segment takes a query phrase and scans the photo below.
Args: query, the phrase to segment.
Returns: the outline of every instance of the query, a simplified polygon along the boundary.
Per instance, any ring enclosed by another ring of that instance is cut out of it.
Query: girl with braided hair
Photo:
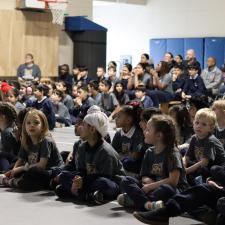
[[[3,102],[0,102],[0,122],[1,138],[0,159],[0,171],[8,171],[13,163],[16,161],[18,152],[20,147],[20,143],[19,142],[15,136],[14,132],[17,127],[16,125],[17,121],[17,114],[15,109],[11,104]]]

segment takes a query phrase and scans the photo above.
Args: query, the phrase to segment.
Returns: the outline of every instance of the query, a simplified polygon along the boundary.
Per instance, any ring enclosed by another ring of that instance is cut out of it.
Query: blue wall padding
[[[166,48],[167,50],[165,51],[170,52],[174,55],[174,57],[179,54],[181,54],[184,58],[184,40],[180,38],[170,38],[172,39],[167,39],[167,48]]]
[[[167,47],[167,43],[166,39],[151,39],[150,42],[150,56],[153,58],[155,66],[159,61],[163,60],[164,55],[167,50],[166,45]]]
[[[217,62],[217,66],[219,67],[224,63],[225,57],[225,38],[211,37],[213,38],[205,38],[205,43],[204,62],[206,67],[206,64],[208,57],[212,56],[216,58]]]

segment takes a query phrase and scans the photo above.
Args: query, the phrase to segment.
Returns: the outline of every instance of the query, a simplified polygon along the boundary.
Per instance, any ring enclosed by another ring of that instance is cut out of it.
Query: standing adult
[[[34,64],[34,58],[32,54],[31,53],[27,53],[25,56],[25,63],[20,65],[17,70],[17,75],[19,83],[20,82],[27,82],[34,81],[38,82],[40,80],[41,76],[41,71],[38,65]]]

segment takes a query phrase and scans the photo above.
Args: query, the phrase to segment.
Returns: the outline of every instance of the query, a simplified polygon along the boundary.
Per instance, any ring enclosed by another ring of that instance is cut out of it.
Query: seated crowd
[[[103,67],[98,67],[96,77],[89,76],[87,67],[75,67],[71,75],[67,64],[61,65],[56,83],[49,78],[42,78],[37,65],[33,64],[33,57],[30,53],[26,57],[26,64],[18,68],[18,81],[2,81],[1,86],[0,119],[1,140],[0,153],[0,185],[27,191],[33,191],[45,189],[53,190],[60,199],[67,199],[97,204],[103,204],[116,199],[121,206],[134,210],[134,216],[142,222],[152,224],[168,224],[170,217],[177,216],[186,212],[196,219],[209,223],[208,214],[214,216],[213,224],[220,225],[225,224],[225,109],[223,72],[217,67],[215,58],[210,57],[207,62],[208,67],[202,71],[200,65],[196,60],[194,51],[190,48],[187,52],[187,60],[183,60],[180,54],[174,58],[170,52],[166,53],[163,61],[159,62],[155,69],[152,62],[147,54],[141,55],[141,61],[134,69],[129,63],[123,66],[120,76],[117,76],[117,64],[113,61],[109,63],[107,76]],[[50,132],[56,127],[67,126],[75,126],[74,133],[80,139],[75,142],[71,152],[60,152]],[[170,107],[167,115],[160,109],[160,105],[175,100],[177,104]],[[116,130],[114,137],[109,136],[109,122],[115,120]],[[38,75],[26,75],[33,66]]]

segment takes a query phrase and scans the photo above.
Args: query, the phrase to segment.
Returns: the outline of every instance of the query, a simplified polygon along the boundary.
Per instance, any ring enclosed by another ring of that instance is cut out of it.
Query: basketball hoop
[[[64,0],[39,0],[37,1],[41,1],[45,2],[45,8],[50,10],[52,14],[52,23],[60,25],[63,25],[64,21],[64,15],[68,5],[68,1]]]

